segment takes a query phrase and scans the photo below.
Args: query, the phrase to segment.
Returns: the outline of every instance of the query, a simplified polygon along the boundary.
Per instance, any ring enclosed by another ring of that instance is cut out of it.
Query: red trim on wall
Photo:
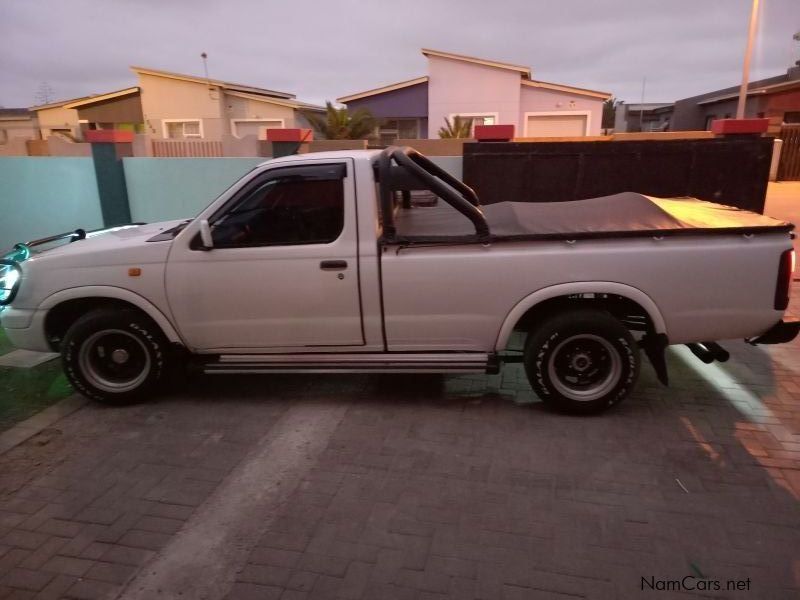
[[[714,134],[719,135],[742,134],[761,134],[767,131],[769,124],[769,119],[765,118],[753,118],[749,119],[719,119],[712,121],[711,129]]]
[[[87,142],[94,143],[132,143],[134,138],[134,133],[131,131],[113,130],[87,130],[85,133],[85,138]]]
[[[271,142],[309,142],[313,141],[313,132],[311,129],[293,128],[272,128],[266,130],[267,136],[267,140]]]
[[[474,130],[474,138],[479,141],[509,141],[514,138],[514,134],[515,128],[513,124],[498,124],[494,125],[475,125]]]

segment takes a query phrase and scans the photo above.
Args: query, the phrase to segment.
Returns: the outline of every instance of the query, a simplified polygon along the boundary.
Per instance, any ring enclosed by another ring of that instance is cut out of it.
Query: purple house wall
[[[420,118],[420,127],[419,138],[426,138],[428,125],[428,82],[421,83],[388,92],[346,102],[348,109],[353,110],[366,107],[376,118]]]

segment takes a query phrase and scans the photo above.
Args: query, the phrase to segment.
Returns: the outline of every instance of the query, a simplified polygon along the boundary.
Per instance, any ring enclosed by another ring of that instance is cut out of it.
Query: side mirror
[[[200,220],[200,235],[204,251],[205,250],[211,250],[213,247],[213,240],[209,223],[206,219]]]

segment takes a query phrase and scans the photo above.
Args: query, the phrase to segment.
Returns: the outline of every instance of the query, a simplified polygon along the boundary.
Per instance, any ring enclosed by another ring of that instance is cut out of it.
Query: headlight
[[[19,266],[15,261],[7,260],[0,260],[0,306],[9,305],[14,298],[18,290],[21,276],[21,270]]]

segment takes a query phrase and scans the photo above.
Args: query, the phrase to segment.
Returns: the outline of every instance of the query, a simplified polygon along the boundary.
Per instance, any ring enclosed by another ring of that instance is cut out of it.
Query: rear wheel
[[[610,314],[598,310],[582,309],[558,314],[550,318],[527,337],[524,360],[526,372],[533,389],[545,404],[566,412],[585,413],[599,412],[619,402],[630,393],[638,377],[640,362],[638,346],[628,330]]]
[[[122,404],[144,399],[155,393],[166,369],[167,342],[160,330],[149,318],[135,310],[101,309],[88,313],[77,320],[68,330],[62,343],[62,359],[66,375],[75,388],[86,397],[108,403]]]

